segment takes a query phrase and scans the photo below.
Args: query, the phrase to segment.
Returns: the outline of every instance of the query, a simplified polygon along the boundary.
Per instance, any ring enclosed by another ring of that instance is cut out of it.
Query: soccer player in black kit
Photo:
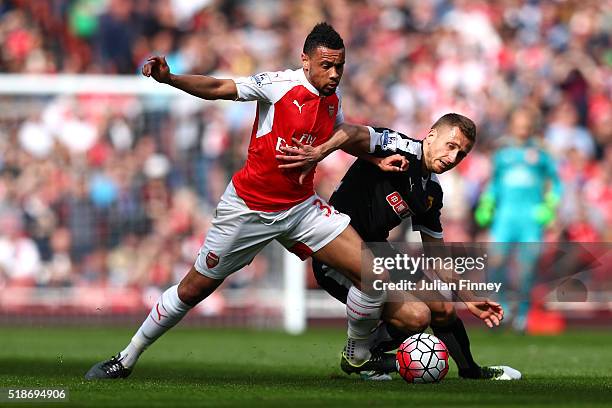
[[[433,124],[425,140],[416,140],[389,129],[350,125],[345,125],[326,143],[317,147],[300,146],[296,149],[285,149],[286,156],[276,156],[283,161],[281,168],[305,168],[304,175],[312,165],[337,149],[342,149],[359,157],[349,169],[329,201],[335,209],[350,216],[352,226],[366,243],[377,243],[371,250],[381,250],[381,243],[387,243],[389,232],[407,218],[411,218],[413,229],[420,232],[423,243],[443,243],[443,230],[440,220],[443,192],[436,175],[454,168],[471,150],[476,138],[476,127],[469,118],[452,112],[443,116]],[[359,373],[366,379],[390,379],[386,373],[394,370],[394,355],[385,352],[395,349],[409,335],[423,331],[429,326],[446,345],[459,370],[459,375],[464,378],[509,380],[521,378],[521,373],[507,366],[480,367],[473,359],[468,336],[462,321],[456,314],[453,303],[440,301],[423,301],[408,297],[408,301],[389,301],[385,306],[381,323],[370,337],[371,351],[374,358],[364,367],[354,367],[343,358],[340,365],[346,373]],[[351,282],[338,272],[314,260],[313,267],[316,279],[320,286],[341,302],[346,303]],[[477,302],[465,301],[468,310],[481,319],[490,327],[498,324],[504,313],[497,303],[486,300]],[[385,251],[387,257],[393,249],[390,244]]]

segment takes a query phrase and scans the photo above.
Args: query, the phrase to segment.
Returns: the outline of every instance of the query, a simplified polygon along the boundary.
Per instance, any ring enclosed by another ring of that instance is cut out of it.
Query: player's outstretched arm
[[[146,64],[142,67],[142,74],[148,77],[152,77],[158,82],[167,84],[200,98],[208,100],[224,99],[229,100],[234,100],[238,98],[236,83],[230,79],[218,79],[213,77],[201,75],[178,75],[172,74],[164,56],[153,56],[148,59]]]
[[[395,172],[407,170],[409,164],[406,158],[398,154],[383,158],[379,158],[369,155],[373,150],[372,141],[370,130],[365,126],[342,123],[336,130],[329,140],[318,146],[304,145],[295,138],[292,139],[293,146],[281,146],[280,150],[285,154],[281,155],[276,155],[276,159],[282,161],[278,168],[287,169],[294,169],[299,168],[303,170],[300,176],[300,183],[302,183],[306,176],[318,162],[322,160],[335,150],[341,149],[352,155],[365,159],[378,166],[381,170]]]
[[[279,168],[284,169],[303,169],[299,179],[300,184],[315,166],[318,162],[322,160],[335,150],[342,148],[348,144],[355,143],[354,139],[367,137],[369,141],[369,132],[366,127],[358,125],[352,125],[343,123],[335,129],[334,134],[324,143],[318,146],[305,145],[295,138],[292,139],[293,146],[281,146],[282,155],[276,155],[276,159],[280,161]]]
[[[384,171],[405,171],[408,167],[408,161],[402,155],[395,155],[384,158],[375,158],[368,153],[372,152],[370,130],[365,126],[342,123],[336,130],[329,140],[318,146],[305,145],[295,138],[292,139],[293,146],[281,146],[280,150],[285,154],[281,155],[276,155],[277,160],[280,160],[279,168],[286,169],[292,169],[301,168],[302,172],[299,179],[300,185],[310,171],[315,167],[316,163],[322,160],[335,150],[341,149],[352,155],[366,159],[376,165]]]
[[[371,144],[371,136],[368,127],[360,125],[347,124],[343,124],[338,127],[334,136],[338,135],[338,141],[335,143],[340,143],[337,147],[332,142],[332,147],[336,147],[334,150],[341,149],[350,154],[357,157],[363,157],[363,156],[373,152]]]

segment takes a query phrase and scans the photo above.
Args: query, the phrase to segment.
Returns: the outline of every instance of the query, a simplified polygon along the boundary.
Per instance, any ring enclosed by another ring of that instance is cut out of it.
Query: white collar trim
[[[303,71],[303,68],[297,71],[299,71],[299,79],[303,86],[305,87],[311,92],[318,96],[319,96],[319,91],[310,83],[306,77],[304,70]]]

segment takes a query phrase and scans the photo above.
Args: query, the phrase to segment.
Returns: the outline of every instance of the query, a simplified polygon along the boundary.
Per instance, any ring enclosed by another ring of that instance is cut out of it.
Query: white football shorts
[[[252,262],[253,258],[274,238],[290,251],[304,260],[336,238],[350,224],[350,217],[337,211],[323,199],[315,194],[303,202],[287,210],[276,212],[266,212],[251,210],[237,194],[231,181],[217,206],[213,220],[203,245],[200,249],[195,264],[196,270],[205,276],[215,279],[223,279]]]

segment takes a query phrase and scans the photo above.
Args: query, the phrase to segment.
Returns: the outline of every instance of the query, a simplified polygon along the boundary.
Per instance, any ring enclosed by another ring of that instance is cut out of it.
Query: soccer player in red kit
[[[302,69],[260,73],[254,76],[234,79],[219,79],[208,76],[171,74],[164,57],[152,57],[142,69],[144,75],[206,100],[257,101],[257,112],[252,131],[246,164],[234,176],[220,200],[210,229],[193,266],[179,284],[165,290],[126,348],[110,359],[96,364],[86,374],[87,379],[125,378],[130,374],[140,354],[159,337],[181,320],[189,310],[212,293],[226,277],[250,263],[258,252],[272,240],[276,240],[303,260],[311,256],[345,274],[353,284],[347,296],[348,336],[344,357],[353,366],[365,366],[372,361],[367,338],[379,320],[385,294],[368,289],[371,271],[361,271],[361,238],[349,225],[349,217],[335,210],[313,191],[313,171],[300,181],[301,170],[279,169],[276,155],[282,152],[281,147],[293,144],[316,146],[324,143],[344,121],[338,89],[346,58],[343,40],[333,28],[324,22],[316,25],[305,41],[302,56]]]

